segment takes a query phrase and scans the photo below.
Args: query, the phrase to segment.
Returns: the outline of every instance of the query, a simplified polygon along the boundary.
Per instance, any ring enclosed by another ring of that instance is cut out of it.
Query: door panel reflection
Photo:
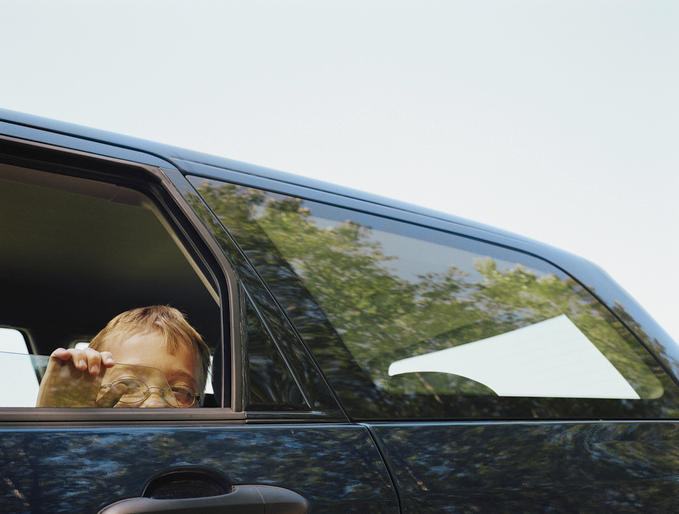
[[[393,471],[405,512],[572,511],[635,511],[642,508],[646,511],[673,511],[679,487],[679,426],[671,422],[618,422],[514,423],[477,424],[473,423],[377,425],[373,427]]]
[[[140,495],[146,482],[154,475],[171,467],[193,465],[211,468],[229,476],[234,484],[268,484],[295,490],[307,498],[316,512],[398,512],[398,505],[388,476],[370,436],[363,427],[219,427],[150,429],[129,427],[93,429],[7,429],[0,432],[0,512],[96,512],[103,506],[118,500]]]

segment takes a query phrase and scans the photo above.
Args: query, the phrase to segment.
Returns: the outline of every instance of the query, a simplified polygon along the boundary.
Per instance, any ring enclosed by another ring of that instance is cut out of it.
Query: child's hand
[[[91,348],[77,349],[70,349],[58,348],[52,352],[50,357],[65,361],[71,360],[76,369],[83,371],[87,370],[91,376],[98,375],[102,367],[110,367],[114,365],[114,360],[111,353],[107,351],[99,352]]]
[[[99,352],[93,349],[67,349],[59,348],[51,354],[48,366],[40,385],[36,406],[41,407],[113,407],[125,391],[112,388],[99,398],[102,377],[106,369],[115,365],[111,352]]]

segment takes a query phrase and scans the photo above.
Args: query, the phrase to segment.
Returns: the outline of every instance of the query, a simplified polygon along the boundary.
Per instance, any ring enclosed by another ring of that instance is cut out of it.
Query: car
[[[679,489],[678,346],[624,290],[589,261],[529,239],[445,214],[305,178],[223,158],[0,109],[0,320],[2,388],[0,395],[0,510],[4,512],[387,512],[672,510]],[[36,393],[52,350],[85,346],[107,321],[122,311],[146,305],[170,305],[182,311],[210,347],[211,376],[202,405],[184,409],[35,407]]]

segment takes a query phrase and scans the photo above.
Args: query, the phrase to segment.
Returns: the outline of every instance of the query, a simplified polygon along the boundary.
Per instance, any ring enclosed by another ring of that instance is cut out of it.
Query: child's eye
[[[193,405],[195,401],[197,395],[190,389],[184,387],[178,386],[174,386],[171,388],[177,402],[180,407],[189,407]]]

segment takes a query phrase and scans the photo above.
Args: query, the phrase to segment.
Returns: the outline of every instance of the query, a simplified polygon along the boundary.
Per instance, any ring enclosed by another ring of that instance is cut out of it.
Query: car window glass
[[[246,309],[247,325],[246,356],[247,361],[246,386],[246,410],[303,410],[308,408],[298,385],[273,340],[264,327],[263,323],[248,299]]]
[[[651,355],[616,318],[574,279],[544,261],[518,252],[458,236],[301,199],[203,179],[194,179],[194,185],[236,238],[284,306],[353,416],[360,418],[406,418],[417,416],[467,418],[495,416],[510,417],[673,416],[676,387]]]
[[[214,355],[210,355],[209,362],[208,374],[204,390],[204,394],[209,395],[213,395],[214,393],[212,382],[212,378],[213,362]],[[83,349],[89,347],[89,341],[76,341],[68,346],[77,349]]]
[[[76,369],[68,363],[48,356],[0,352],[0,362],[5,372],[0,377],[0,386],[3,391],[12,392],[0,398],[0,407],[109,407],[139,407],[146,401],[145,407],[188,407],[200,401],[199,396],[186,381],[174,377],[170,383],[164,373],[156,368],[131,364],[117,363],[94,375]],[[147,401],[153,396],[153,401]]]

